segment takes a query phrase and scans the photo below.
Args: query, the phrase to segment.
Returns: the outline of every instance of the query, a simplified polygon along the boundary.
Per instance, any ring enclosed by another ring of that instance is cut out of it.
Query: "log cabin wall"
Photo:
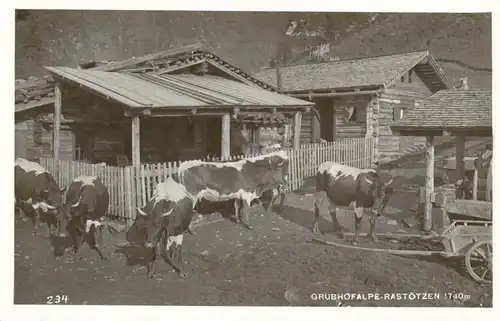
[[[380,117],[380,133],[378,147],[378,158],[390,157],[404,154],[411,153],[413,148],[419,145],[425,144],[425,137],[403,137],[395,136],[390,129],[389,125],[403,117],[408,110],[416,106],[432,93],[420,79],[416,74],[410,71],[382,94],[379,99]]]
[[[34,139],[36,144],[39,149],[39,155],[43,157],[53,157],[53,131],[51,127],[45,126],[35,126]],[[70,127],[65,125],[61,125],[60,138],[60,160],[74,160],[75,152],[75,136]]]
[[[309,113],[303,113],[302,117],[301,126],[300,140],[300,144],[305,144],[314,143],[312,140],[312,131],[313,115]]]
[[[38,159],[39,152],[34,140],[34,135],[35,121],[31,120],[26,121],[15,124],[15,158],[21,157],[29,160],[33,160]]]

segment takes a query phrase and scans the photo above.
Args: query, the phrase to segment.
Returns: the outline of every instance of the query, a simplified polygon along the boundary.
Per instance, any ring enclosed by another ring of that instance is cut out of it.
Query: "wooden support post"
[[[141,162],[140,136],[140,117],[135,115],[132,119],[132,141],[131,139],[132,145],[132,163],[136,170],[139,170]]]
[[[423,227],[423,231],[430,231],[432,227],[432,216],[434,188],[434,137],[429,135],[426,139],[426,167],[425,190],[425,211]]]
[[[316,112],[312,112],[312,142],[310,143],[317,143],[319,142],[320,134],[320,121],[317,116],[317,114]]]
[[[251,153],[254,154],[259,153],[260,151],[260,127],[256,127],[251,129],[252,131],[252,148]]]
[[[58,183],[59,173],[60,148],[60,132],[61,124],[62,102],[62,92],[61,83],[58,81],[55,86],[54,97],[54,113],[53,136],[53,156],[55,163],[55,171],[53,174],[56,181]]]
[[[478,184],[478,169],[476,168],[474,169],[473,182],[473,187],[472,185],[473,191],[473,200],[477,200]]]
[[[93,163],[95,160],[94,152],[95,142],[95,136],[93,133],[89,133],[87,137],[86,138],[86,143],[84,147],[85,149],[86,156],[86,160]]]
[[[333,109],[332,114],[332,141],[336,141],[337,131],[337,117],[335,105],[332,100],[332,104],[331,108]]]
[[[301,112],[297,112],[294,116],[294,128],[293,145],[293,149],[298,149],[300,146],[301,122],[302,124],[302,114]]]
[[[456,169],[457,179],[462,179],[465,175],[465,164],[464,160],[465,150],[465,136],[456,136]]]
[[[231,134],[230,125],[231,127],[230,120],[230,116],[229,114],[225,114],[222,118],[222,125],[221,146],[221,157],[224,159],[228,159],[230,156],[230,132]]]

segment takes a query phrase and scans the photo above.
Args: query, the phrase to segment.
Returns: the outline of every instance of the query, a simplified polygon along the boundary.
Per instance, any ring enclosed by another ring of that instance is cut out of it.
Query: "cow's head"
[[[145,244],[146,247],[154,247],[159,240],[163,232],[164,226],[161,224],[164,222],[164,218],[172,213],[174,208],[172,202],[163,199],[157,201],[153,204],[149,204],[142,208],[137,207],[137,212],[136,221],[137,227],[143,234],[147,235],[147,238]]]
[[[283,157],[279,155],[273,155],[268,157],[267,157],[262,160],[255,163],[259,169],[260,174],[259,181],[261,185],[265,186],[286,185],[288,178],[289,160],[287,157]]]
[[[393,193],[393,188],[390,186],[394,179],[391,176],[383,178],[377,175],[369,176],[371,175],[365,175],[364,180],[368,185],[369,195],[373,198],[373,202],[372,211],[375,216],[381,216],[388,202],[390,197]]]
[[[65,210],[65,205],[61,203],[62,196],[65,192],[67,188],[61,188],[57,187],[42,191],[41,196],[41,200],[35,204],[34,204],[33,208],[43,212],[45,219],[49,225],[51,233],[55,235],[59,232],[60,236],[64,236],[66,231],[66,226],[65,222],[61,222],[60,217],[64,216]]]

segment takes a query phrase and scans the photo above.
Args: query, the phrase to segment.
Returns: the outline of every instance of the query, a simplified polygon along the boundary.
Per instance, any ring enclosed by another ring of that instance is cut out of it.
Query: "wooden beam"
[[[174,71],[193,66],[200,64],[207,61],[203,58],[200,60],[194,61],[187,63],[183,65],[174,65],[162,68],[157,71],[158,72],[152,73],[155,75],[160,75],[173,72]]]
[[[222,125],[221,146],[221,157],[224,159],[228,159],[230,156],[230,127],[231,121],[230,114],[226,114],[222,116]]]
[[[319,141],[320,135],[320,121],[317,115],[319,116],[319,110],[317,110],[318,112],[312,114],[312,141],[313,143],[317,143]]]
[[[391,129],[394,135],[399,136],[461,136],[484,137],[492,137],[492,129],[465,129],[461,130],[453,129],[446,130],[438,129],[408,129],[404,127],[395,126],[391,126]]]
[[[141,152],[140,145],[140,116],[136,116],[132,118],[132,141],[131,139],[132,147],[132,163],[134,167],[135,167],[137,171],[140,167],[141,159],[140,150]]]
[[[98,66],[90,70],[113,71],[117,71],[123,69],[129,68],[139,64],[145,62],[166,57],[170,57],[179,55],[185,53],[187,54],[192,51],[205,49],[202,45],[196,44],[174,49],[168,50],[150,54],[142,56],[135,58],[131,58],[123,61],[110,63],[110,64]]]
[[[474,169],[473,180],[473,196],[473,200],[477,200],[478,184],[478,169],[476,168]],[[487,195],[487,190],[486,193]]]
[[[151,115],[147,117],[175,117],[196,116],[194,117],[203,116],[219,116],[221,117],[226,114],[234,114],[234,107],[199,107],[194,115],[191,111],[194,107],[185,109],[176,109],[170,108],[167,110],[157,110],[153,109]],[[246,115],[265,114],[273,114],[273,107],[246,107],[239,107],[238,116],[246,117]],[[277,109],[276,114],[284,114],[282,115],[291,114],[295,114],[302,107],[284,107]],[[129,117],[133,115],[128,113],[124,116]]]
[[[425,189],[425,207],[424,218],[423,231],[430,231],[432,227],[432,213],[433,205],[432,201],[434,193],[434,136],[426,136],[426,166]]]
[[[299,98],[326,98],[331,97],[348,96],[369,95],[379,94],[383,92],[383,90],[372,90],[364,91],[359,90],[359,91],[338,92],[322,93],[312,93],[288,94],[289,96]]]
[[[300,112],[296,112],[294,118],[294,130],[293,147],[294,149],[298,149],[300,145],[301,124],[302,120],[302,113]]]
[[[61,124],[62,102],[62,86],[61,82],[57,81],[55,85],[54,96],[54,118],[53,141],[53,156],[55,163],[54,179],[58,182],[59,172],[60,147],[60,134]]]
[[[254,154],[258,152],[259,152],[259,147],[258,147],[260,143],[260,127],[256,127],[258,128],[253,128],[251,129],[252,133],[252,142],[253,144],[252,149],[252,153]]]
[[[464,161],[465,149],[465,140],[466,142],[465,136],[459,135],[461,136],[456,136],[455,140],[456,142],[456,165],[457,179],[462,179],[465,175],[465,165]]]
[[[92,133],[87,133],[85,150],[86,152],[86,157],[88,161],[93,162],[95,161],[95,135]]]

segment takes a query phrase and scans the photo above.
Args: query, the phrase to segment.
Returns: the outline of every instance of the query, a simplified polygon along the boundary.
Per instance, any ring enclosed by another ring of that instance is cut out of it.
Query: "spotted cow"
[[[353,244],[358,245],[359,231],[365,208],[371,208],[370,223],[370,236],[376,243],[376,237],[374,233],[376,218],[382,215],[390,196],[393,192],[393,188],[389,186],[393,179],[391,175],[381,175],[372,169],[359,169],[332,162],[325,162],[319,166],[316,176],[316,198],[314,206],[314,217],[313,232],[318,232],[318,219],[320,212],[320,207],[321,203],[326,196],[329,202],[329,210],[335,230],[340,238],[343,238],[343,230],[336,216],[336,206],[353,206],[355,215],[355,233]]]
[[[71,181],[66,198],[65,210],[64,215],[59,216],[60,223],[66,230],[73,244],[75,256],[80,260],[79,250],[85,241],[93,250],[97,252],[101,259],[108,259],[102,253],[100,247],[102,240],[102,228],[104,224],[101,221],[106,214],[109,206],[109,193],[106,187],[98,177],[90,176],[80,176]]]
[[[152,278],[155,273],[155,266],[158,253],[157,249],[159,243],[163,240],[161,248],[162,253],[165,257],[178,273],[181,278],[187,277],[187,273],[183,270],[182,251],[183,233],[188,229],[194,214],[194,208],[193,201],[187,192],[185,187],[170,177],[167,180],[156,185],[152,197],[146,205],[142,208],[137,208],[137,214],[135,222],[127,232],[127,240],[131,243],[143,243],[145,247],[152,248],[153,254],[152,259],[147,266],[147,278]]]
[[[285,195],[284,188],[288,175],[289,158],[284,151],[281,151],[231,162],[186,161],[181,164],[178,169],[178,181],[184,185],[194,204],[203,199],[212,202],[221,202],[231,200],[241,200],[234,203],[235,207],[236,219],[249,229],[254,229],[249,220],[249,208],[252,202],[267,192],[278,189],[278,194],[270,202],[269,207],[281,195],[280,208],[282,208]]]
[[[56,217],[61,210],[61,196],[64,192],[65,188],[60,189],[53,177],[44,167],[37,163],[21,158],[17,158],[15,162],[15,205],[21,216],[27,215],[32,219],[35,229],[35,235],[41,219],[46,222],[52,235],[58,230],[62,232],[62,227],[58,225],[58,221]]]

